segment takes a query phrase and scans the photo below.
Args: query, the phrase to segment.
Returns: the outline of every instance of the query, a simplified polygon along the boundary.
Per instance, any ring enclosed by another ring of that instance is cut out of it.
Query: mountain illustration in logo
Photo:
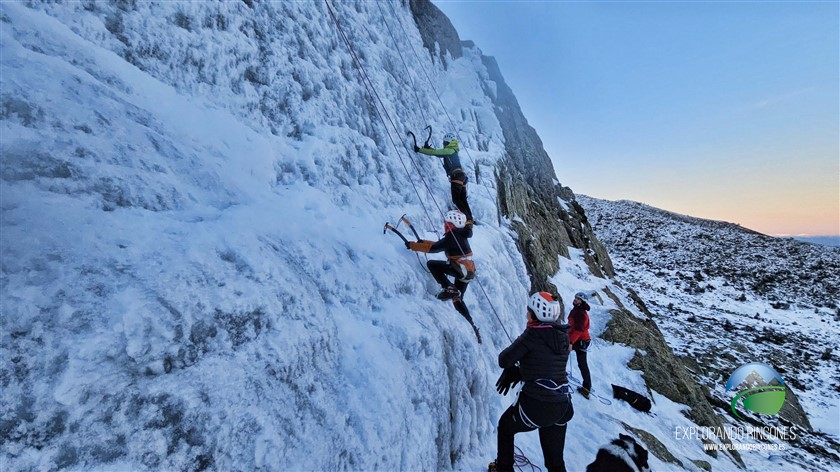
[[[775,415],[782,408],[786,394],[785,382],[778,373],[771,367],[760,363],[748,363],[735,370],[726,383],[726,392],[733,391],[737,394],[731,401],[731,409],[737,418],[741,418],[736,409],[739,400],[743,399],[743,407],[756,413]]]

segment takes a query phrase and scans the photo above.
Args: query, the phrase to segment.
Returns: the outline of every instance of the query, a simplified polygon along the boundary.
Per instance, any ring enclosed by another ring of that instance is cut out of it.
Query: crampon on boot
[[[460,292],[454,285],[450,285],[437,294],[437,298],[440,300],[450,300],[455,298],[459,296]]]

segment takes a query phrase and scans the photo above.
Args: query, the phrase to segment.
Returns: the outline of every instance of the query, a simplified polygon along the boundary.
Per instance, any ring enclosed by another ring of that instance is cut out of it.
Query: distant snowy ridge
[[[840,247],[840,236],[790,236],[794,239],[801,241],[825,246],[836,247]]]
[[[654,272],[666,270],[673,274],[681,271],[691,278],[698,270],[704,276],[715,276],[723,278],[746,296],[757,295],[781,306],[800,305],[804,307],[822,307],[832,310],[840,308],[840,249],[817,246],[790,239],[767,236],[731,223],[701,219],[662,210],[631,201],[609,202],[578,195],[580,202],[589,210],[589,220],[611,250]],[[687,280],[679,285],[689,285],[686,290],[704,290],[701,278],[693,282]]]

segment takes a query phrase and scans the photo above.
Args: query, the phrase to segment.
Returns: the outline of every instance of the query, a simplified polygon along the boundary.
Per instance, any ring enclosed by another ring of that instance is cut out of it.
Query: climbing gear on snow
[[[651,400],[641,394],[623,387],[615,385],[612,385],[613,393],[614,398],[620,399],[626,401],[634,408],[643,412],[649,412],[652,406]]]
[[[602,403],[606,405],[611,405],[612,401],[609,399],[598,394],[594,393],[592,389],[589,390],[589,395],[598,399]],[[574,377],[570,371],[566,373],[569,383],[578,387],[582,387],[582,383],[578,379]]]

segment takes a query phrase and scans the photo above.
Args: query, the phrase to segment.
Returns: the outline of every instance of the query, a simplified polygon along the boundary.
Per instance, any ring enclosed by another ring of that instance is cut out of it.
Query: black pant
[[[464,282],[458,279],[461,275],[457,273],[448,261],[430,260],[427,263],[427,267],[434,278],[444,289],[453,284],[449,280],[447,276],[451,276],[455,278],[454,287],[460,291],[460,296],[453,300],[454,307],[460,314],[472,324],[473,320],[465,304],[463,303],[462,298],[468,286],[468,282]]]
[[[457,273],[448,261],[430,260],[427,263],[427,267],[434,278],[440,285],[444,289],[453,284],[449,280],[446,276],[451,276],[455,278],[454,286],[461,292],[461,296],[462,298],[469,282],[464,282],[458,279],[462,274]]]
[[[570,399],[557,403],[547,403],[520,393],[519,402],[507,409],[500,418],[498,426],[496,468],[500,472],[513,470],[514,460],[514,435],[521,432],[534,431],[534,427],[526,424],[520,411],[520,407],[529,421],[539,427],[540,442],[544,457],[545,468],[550,472],[566,472],[563,455],[566,433],[566,424],[574,415],[573,407]]]
[[[579,340],[574,343],[573,348],[576,354],[577,362],[582,378],[582,387],[590,391],[591,387],[591,376],[587,360],[587,350],[590,344],[591,340]]]
[[[453,204],[463,213],[465,214],[468,220],[473,221],[473,216],[467,200],[467,175],[462,171],[456,171],[449,176],[451,185],[451,196]]]

